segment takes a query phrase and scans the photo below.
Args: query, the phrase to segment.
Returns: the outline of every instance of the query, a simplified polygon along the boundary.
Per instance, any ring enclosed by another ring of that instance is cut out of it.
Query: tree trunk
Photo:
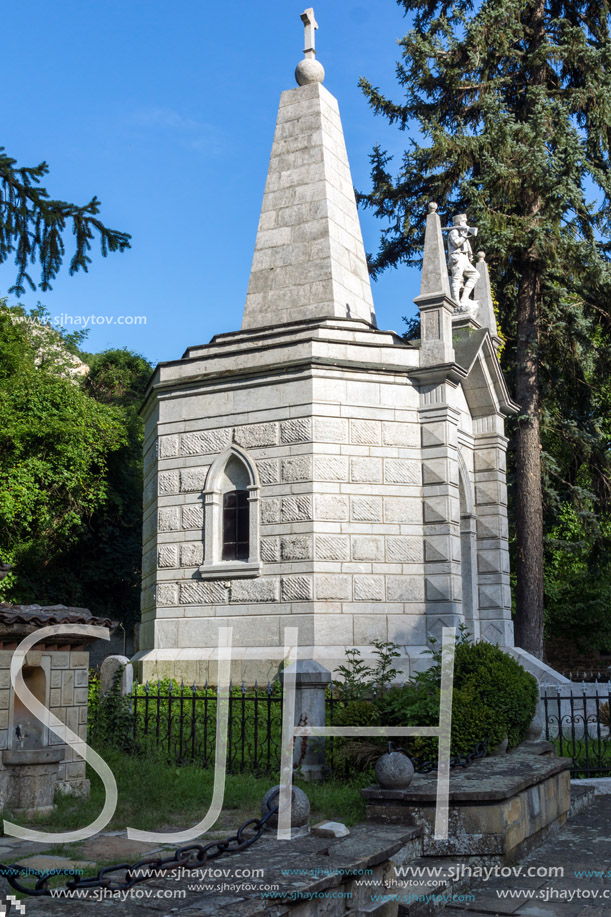
[[[543,569],[543,501],[542,497],[538,362],[539,338],[538,329],[540,282],[536,266],[531,260],[525,264],[518,293],[517,314],[517,338],[516,395],[520,410],[516,439],[516,531],[517,553],[516,571],[517,577],[515,630],[515,643],[537,657],[542,658],[543,642],[544,580]]]

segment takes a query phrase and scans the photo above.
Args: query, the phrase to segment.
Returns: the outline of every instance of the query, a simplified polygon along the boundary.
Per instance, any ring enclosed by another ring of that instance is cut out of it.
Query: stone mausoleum
[[[146,423],[142,616],[138,660],[140,678],[171,676],[200,683],[216,677],[215,653],[220,625],[233,627],[234,679],[274,676],[285,627],[298,627],[301,652],[333,668],[354,645],[369,657],[373,641],[393,640],[402,647],[404,673],[422,665],[428,637],[463,622],[474,636],[512,648],[505,470],[505,418],[516,411],[499,366],[497,331],[485,258],[480,252],[474,269],[462,248],[460,272],[452,259],[452,299],[444,232],[435,203],[429,204],[421,287],[415,300],[421,313],[422,341],[406,343],[397,333],[378,329],[337,99],[323,86],[324,70],[315,58],[313,12],[302,15],[306,28],[306,56],[296,70],[297,88],[282,92],[241,330],[216,335],[208,345],[188,347],[181,359],[157,366],[142,411]]]

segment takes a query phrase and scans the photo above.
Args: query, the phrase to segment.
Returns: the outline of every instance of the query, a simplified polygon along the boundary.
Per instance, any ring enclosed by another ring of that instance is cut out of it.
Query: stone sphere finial
[[[487,254],[483,251],[478,251],[477,255],[478,261],[485,261],[486,255]]]
[[[309,800],[305,792],[299,788],[292,786],[291,809],[291,828],[303,827],[307,825],[310,813],[310,805]],[[279,799],[280,787],[278,784],[266,792],[262,800],[261,811],[262,816],[267,815],[270,809],[279,804]],[[268,824],[271,827],[277,827],[278,823],[278,816],[277,813],[269,817]]]
[[[380,786],[384,789],[403,789],[408,787],[414,776],[414,769],[411,759],[404,754],[398,751],[389,751],[389,752],[381,756],[375,764],[375,776]]]
[[[297,66],[295,72],[295,79],[299,86],[302,86],[311,83],[323,83],[325,75],[324,68],[320,62],[314,59],[303,58]]]
[[[437,212],[438,208],[438,204],[434,202],[430,202],[428,205],[428,209],[429,213],[433,213]]]

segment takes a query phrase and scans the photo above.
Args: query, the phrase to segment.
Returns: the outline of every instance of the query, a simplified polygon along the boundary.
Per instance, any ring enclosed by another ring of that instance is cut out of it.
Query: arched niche
[[[11,734],[11,748],[16,749],[24,749],[28,750],[42,748],[47,744],[46,726],[30,711],[17,694],[13,692],[13,714]],[[47,706],[47,675],[42,666],[27,665],[22,668],[22,673],[25,686],[40,703]]]

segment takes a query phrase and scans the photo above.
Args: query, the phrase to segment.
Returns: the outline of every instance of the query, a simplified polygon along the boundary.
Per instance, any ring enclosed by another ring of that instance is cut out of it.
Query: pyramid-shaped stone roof
[[[375,325],[374,307],[354,192],[337,101],[317,80],[282,93],[256,242],[242,328],[249,329],[321,318],[358,318]]]

